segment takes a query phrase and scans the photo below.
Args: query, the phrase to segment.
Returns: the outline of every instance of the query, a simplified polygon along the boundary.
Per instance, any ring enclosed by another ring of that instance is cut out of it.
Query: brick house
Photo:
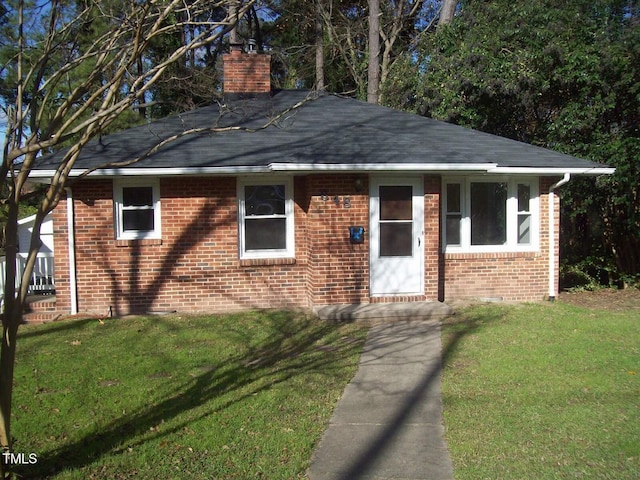
[[[71,184],[67,197],[53,212],[55,231],[56,311],[68,313],[89,312],[101,315],[161,311],[208,312],[271,307],[315,308],[322,305],[406,301],[445,301],[458,298],[498,297],[507,300],[538,300],[554,296],[558,279],[559,202],[554,190],[574,176],[608,174],[614,170],[591,162],[511,140],[331,94],[300,91],[270,91],[269,55],[233,52],[224,58],[224,102],[107,136],[84,149],[71,174],[72,178],[92,168],[91,174]],[[56,156],[43,159],[31,177],[42,182],[51,177],[56,165]],[[180,135],[188,130],[217,125],[220,131]],[[161,139],[179,137],[146,155]],[[121,163],[142,156],[142,160],[128,165]]]

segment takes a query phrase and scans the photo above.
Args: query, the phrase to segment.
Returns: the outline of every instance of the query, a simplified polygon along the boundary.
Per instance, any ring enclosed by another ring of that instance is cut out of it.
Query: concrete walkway
[[[308,474],[311,480],[406,479],[453,480],[453,467],[443,435],[442,404],[440,381],[441,361],[440,320],[412,320],[400,320],[374,325],[368,335],[358,371],[347,387],[314,454]]]

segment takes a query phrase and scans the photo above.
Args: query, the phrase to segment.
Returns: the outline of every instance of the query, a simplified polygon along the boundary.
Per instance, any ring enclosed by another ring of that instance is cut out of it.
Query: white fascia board
[[[412,171],[484,171],[496,167],[496,164],[449,164],[403,163],[369,164],[365,163],[357,164],[316,164],[272,163],[266,166],[199,167],[148,168],[144,167],[134,168],[110,168],[98,169],[88,174],[89,177],[140,176],[154,176],[152,177],[191,175],[237,175],[278,172],[291,172],[295,173],[312,172],[336,172],[387,171],[407,172]],[[30,178],[52,178],[55,174],[56,170],[33,170],[30,174]],[[82,175],[87,171],[83,169],[71,169],[69,177],[77,177]]]
[[[98,169],[86,175],[89,177],[142,176],[158,177],[165,176],[198,175],[230,175],[260,173],[267,173],[271,171],[266,167],[248,167],[241,166],[237,167],[197,167],[143,168],[112,168]],[[35,170],[30,173],[30,178],[50,178],[54,176],[56,172],[55,170]],[[78,177],[86,173],[86,169],[71,169],[69,176],[71,178]]]
[[[97,170],[89,174],[89,176],[151,176],[155,177],[168,176],[197,175],[229,175],[259,173],[265,173],[270,171],[265,167],[241,166],[235,166],[231,167],[188,167],[148,168],[144,167],[138,168],[124,168],[102,169]]]
[[[376,163],[338,164],[317,164],[311,163],[307,164],[291,163],[273,163],[269,165],[270,171],[285,172],[329,172],[333,171],[340,172],[381,171],[401,172],[450,171],[487,171],[498,166],[494,163],[472,164],[412,163]]]
[[[487,170],[487,173],[504,174],[519,174],[542,175],[563,175],[567,173],[577,175],[610,175],[615,172],[615,168],[605,167],[579,168],[573,168],[549,167],[545,168],[527,167],[497,167]]]
[[[282,173],[343,172],[363,172],[374,171],[397,172],[484,172],[492,174],[543,175],[563,175],[567,173],[581,175],[607,175],[615,173],[615,168],[604,167],[582,168],[554,168],[516,167],[499,167],[494,163],[483,163],[479,164],[459,163],[446,164],[438,163],[388,163],[384,164],[374,163],[343,164],[283,163],[272,163],[267,166],[195,167],[145,168],[108,168],[95,170],[86,176],[93,177],[138,176],[150,176],[154,177],[192,175],[239,175],[278,172]],[[32,170],[29,178],[38,179],[46,179],[51,178],[56,174],[56,170]],[[73,178],[83,175],[87,170],[82,169],[71,169],[69,176]]]

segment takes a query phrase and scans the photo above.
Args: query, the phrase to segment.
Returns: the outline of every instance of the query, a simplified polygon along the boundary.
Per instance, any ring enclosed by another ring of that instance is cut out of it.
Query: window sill
[[[119,247],[148,246],[155,246],[162,245],[162,239],[153,239],[120,239],[116,240],[116,246]]]
[[[254,258],[252,259],[240,259],[240,266],[243,267],[261,266],[284,265],[292,265],[296,264],[296,258]]]
[[[455,252],[444,252],[444,259],[468,259],[472,258],[479,259],[490,259],[513,258],[534,258],[539,256],[541,252],[537,251],[514,251],[492,252],[457,251]]]

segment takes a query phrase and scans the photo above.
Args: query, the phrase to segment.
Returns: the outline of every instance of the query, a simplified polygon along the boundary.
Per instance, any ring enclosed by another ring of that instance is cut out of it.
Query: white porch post
[[[75,224],[74,217],[73,194],[71,188],[67,187],[66,189],[67,197],[67,216],[68,238],[69,273],[69,280],[71,311],[69,312],[73,315],[78,314],[77,285],[76,269],[75,248]]]

